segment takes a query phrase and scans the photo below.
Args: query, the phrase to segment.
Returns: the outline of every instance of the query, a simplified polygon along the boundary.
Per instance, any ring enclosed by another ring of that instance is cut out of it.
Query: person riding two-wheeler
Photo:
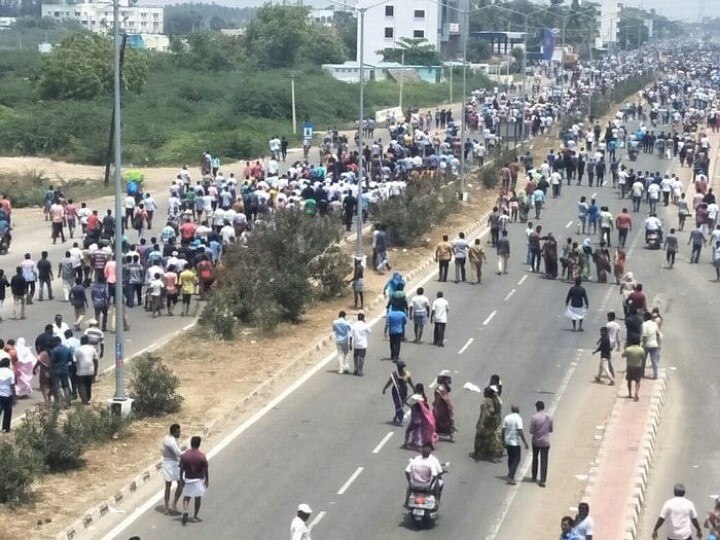
[[[443,472],[442,466],[440,462],[436,457],[432,455],[432,447],[429,443],[422,446],[421,455],[414,458],[409,462],[405,470],[408,485],[405,500],[405,506],[412,490],[418,490],[432,492],[436,497],[439,500],[442,489],[442,481],[438,478]]]
[[[663,238],[662,229],[662,224],[661,220],[657,217],[655,213],[652,213],[645,221],[645,242],[647,243],[649,237],[651,233],[658,233],[658,243],[661,243]]]

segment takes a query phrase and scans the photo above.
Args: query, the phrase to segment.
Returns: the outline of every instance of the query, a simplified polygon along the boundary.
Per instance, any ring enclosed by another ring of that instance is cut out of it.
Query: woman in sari
[[[548,233],[546,240],[543,245],[543,253],[546,277],[550,279],[556,279],[558,274],[558,257],[557,242],[552,233]]]
[[[476,425],[476,432],[474,442],[474,451],[470,453],[470,457],[476,460],[489,460],[497,463],[503,454],[503,447],[499,439],[498,434],[499,423],[498,420],[498,412],[495,399],[496,394],[491,387],[484,388],[484,398],[481,405],[479,418]]]
[[[393,423],[398,426],[402,425],[404,413],[404,405],[407,398],[408,390],[408,386],[413,389],[413,385],[410,373],[405,367],[405,363],[399,359],[396,364],[396,371],[392,372],[387,382],[383,388],[382,393],[385,394],[387,389],[391,387],[391,394],[394,407],[394,414]]]
[[[573,283],[576,278],[581,276],[582,268],[582,264],[583,258],[579,248],[577,242],[573,242],[573,244],[568,257],[568,281]]]
[[[590,238],[586,238],[583,242],[581,249],[582,260],[582,264],[581,277],[584,281],[588,281],[590,279],[591,267],[590,263],[593,253],[591,242]]]
[[[625,272],[625,268],[626,254],[623,248],[617,248],[614,255],[613,262],[613,273],[616,281],[616,285],[620,285],[620,280]]]
[[[633,272],[628,272],[621,277],[620,288],[620,294],[624,312],[626,318],[628,314],[628,309],[627,300],[629,296],[633,291],[637,283],[634,279]]]
[[[34,368],[37,361],[30,348],[26,346],[24,338],[18,338],[15,348],[17,358],[16,385],[16,395],[20,398],[28,397],[32,395],[32,383]]]
[[[435,430],[435,420],[429,407],[425,396],[424,385],[419,383],[415,387],[415,393],[408,398],[406,403],[410,406],[411,410],[410,422],[406,430],[405,436],[405,440],[401,448],[406,449],[410,447],[421,448],[424,444],[428,444],[432,446],[437,442],[437,436]]]
[[[607,283],[607,274],[610,270],[610,255],[609,251],[605,246],[605,242],[600,242],[600,247],[594,251],[594,260],[596,268],[598,283]]]
[[[48,351],[44,350],[38,354],[37,361],[33,370],[33,374],[37,374],[38,376],[39,387],[45,403],[50,403],[52,383],[50,368],[50,359]]]
[[[448,437],[451,442],[453,441],[453,435],[456,430],[454,425],[453,408],[450,398],[451,388],[451,376],[449,370],[444,370],[437,376],[437,385],[434,391],[433,414],[436,426],[436,432],[438,436],[443,436]]]

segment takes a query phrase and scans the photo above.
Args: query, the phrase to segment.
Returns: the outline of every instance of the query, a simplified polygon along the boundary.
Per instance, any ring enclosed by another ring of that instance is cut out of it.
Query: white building
[[[104,32],[113,28],[113,4],[111,0],[98,1],[86,0],[82,3],[76,4],[42,4],[42,16],[58,20],[72,20],[80,22],[87,29],[94,32]],[[164,12],[163,7],[145,6],[129,6],[129,0],[119,0],[120,4],[121,29],[130,34],[163,34]]]
[[[594,46],[598,49],[606,49],[615,47],[618,40],[618,25],[620,9],[617,0],[601,0],[600,7],[599,33]]]
[[[10,28],[16,22],[16,18],[14,17],[0,17],[0,30]]]
[[[327,27],[331,27],[334,21],[335,11],[334,9],[313,9],[309,11],[308,18],[313,22]]]
[[[423,38],[450,57],[456,57],[460,49],[461,34],[466,29],[462,28],[462,15],[459,10],[464,10],[469,0],[448,0],[444,6],[434,0],[397,0],[367,9],[364,19],[364,39],[361,39],[361,31],[359,22],[357,35],[358,51],[364,46],[364,61],[373,64],[383,61],[383,57],[377,52],[387,48],[393,48],[403,38]],[[357,5],[368,6],[375,4],[374,0],[360,0]]]

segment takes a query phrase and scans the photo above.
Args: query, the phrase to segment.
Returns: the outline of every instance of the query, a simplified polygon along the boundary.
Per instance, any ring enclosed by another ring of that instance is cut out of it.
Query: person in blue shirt
[[[560,540],[583,540],[583,536],[577,533],[574,527],[574,520],[569,516],[564,516],[561,520],[561,531]]]
[[[596,203],[595,199],[592,199],[587,211],[587,215],[588,231],[592,234],[597,234],[597,226],[599,213],[599,209]]]
[[[332,325],[332,329],[337,350],[338,370],[338,374],[349,373],[350,335],[352,328],[351,324],[346,319],[346,311],[340,311],[337,318]]]
[[[386,319],[387,331],[389,336],[390,346],[390,359],[395,362],[400,359],[400,349],[405,330],[405,326],[407,319],[405,312],[401,310],[396,310],[391,306],[387,313]]]

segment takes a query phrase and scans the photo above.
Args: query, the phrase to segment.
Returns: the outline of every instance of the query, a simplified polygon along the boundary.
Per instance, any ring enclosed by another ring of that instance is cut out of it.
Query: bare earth
[[[330,324],[340,309],[345,309],[353,319],[352,294],[332,301],[317,303],[308,310],[300,324],[281,326],[274,336],[266,336],[253,329],[245,329],[235,342],[221,342],[205,338],[199,330],[188,332],[157,352],[182,380],[181,392],[185,399],[181,413],[173,416],[134,422],[126,437],[91,449],[86,454],[87,467],[80,471],[45,476],[36,484],[37,504],[1,513],[0,527],[3,539],[54,538],[63,529],[81,517],[89,507],[112,496],[135,477],[141,470],[159,460],[160,445],[170,423],[182,423],[185,435],[204,433],[209,449],[228,430],[253,413],[302,372],[328,353],[329,349],[305,355],[305,359],[286,371],[278,380],[250,399],[244,398],[270,376],[289,364],[330,331]],[[459,214],[451,216],[442,226],[434,228],[423,247],[393,250],[389,254],[393,269],[406,272],[431,255],[442,234],[454,235],[479,219],[494,203],[497,193],[481,188],[478,182],[469,177],[470,202],[463,205]],[[1,158],[0,170],[36,169],[61,178],[102,176],[103,168],[55,162],[41,158]],[[164,186],[178,173],[175,168],[142,169],[150,186]],[[365,297],[368,305],[382,290],[388,277],[367,272],[365,278]],[[529,146],[537,162],[541,162],[556,140],[556,129],[549,135],[539,139]],[[111,376],[100,380],[93,389],[95,401],[102,402],[113,395],[114,384]],[[27,209],[28,216],[40,210]]]

